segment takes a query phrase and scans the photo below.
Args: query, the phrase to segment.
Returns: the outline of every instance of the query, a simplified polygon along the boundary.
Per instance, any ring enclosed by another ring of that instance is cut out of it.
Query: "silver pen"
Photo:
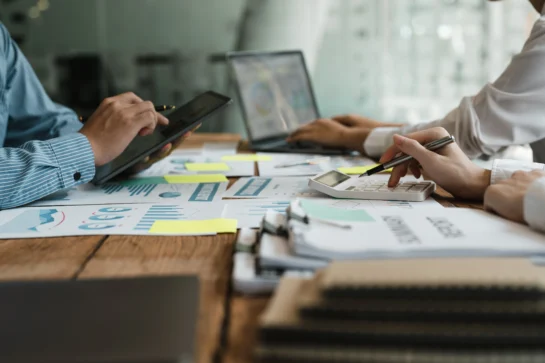
[[[402,155],[376,167],[367,171],[358,177],[369,176],[378,173],[404,163],[413,159],[413,157],[409,155]],[[424,145],[425,148],[432,151],[439,149],[451,143],[455,142],[454,136],[448,136],[443,138],[436,140]]]

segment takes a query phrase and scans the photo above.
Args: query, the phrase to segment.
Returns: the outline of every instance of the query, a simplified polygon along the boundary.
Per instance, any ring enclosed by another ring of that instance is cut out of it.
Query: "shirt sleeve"
[[[94,156],[91,146],[87,138],[78,132],[46,141],[30,141],[17,148],[0,148],[0,210],[16,207],[35,201],[60,190],[91,181],[95,174]]]
[[[542,232],[545,232],[545,178],[541,178],[534,181],[529,188],[524,198],[524,208],[523,210],[524,218],[528,225],[533,228]]]
[[[61,136],[72,134],[80,130],[82,126],[76,114],[70,109],[55,103],[48,96],[28,61],[3,25],[0,24],[1,47],[2,57],[6,67],[5,92],[7,112],[9,116],[7,132],[4,146],[11,147],[17,147],[30,140],[46,140]]]
[[[545,138],[545,122],[543,122],[543,104],[545,104],[545,74],[542,70],[545,59],[545,16],[542,15],[535,24],[530,35],[521,52],[513,58],[511,63],[495,82],[486,85],[473,97],[464,97],[458,107],[454,109],[441,120],[397,129],[377,129],[372,132],[364,143],[364,149],[372,156],[380,156],[392,142],[392,135],[396,132],[405,134],[438,126],[444,127],[456,140],[461,149],[472,159],[481,155],[493,155],[507,146],[528,144]]]
[[[531,162],[512,160],[498,159],[494,160],[491,172],[491,177],[490,184],[495,184],[502,180],[510,178],[515,171],[520,171],[545,170],[545,164]]]

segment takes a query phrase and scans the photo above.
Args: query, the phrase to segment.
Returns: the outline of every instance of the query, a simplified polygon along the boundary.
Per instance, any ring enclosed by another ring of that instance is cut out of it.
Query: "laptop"
[[[29,281],[0,283],[0,362],[21,363],[98,363],[184,363],[195,362],[196,328],[199,305],[199,282],[197,276],[164,276],[156,277],[59,281]]]
[[[297,143],[291,144],[286,142],[286,137],[301,126],[320,117],[315,97],[302,51],[282,51],[280,52],[232,52],[227,54],[227,59],[237,87],[237,91],[246,128],[252,149],[256,151],[283,152],[325,154],[342,154],[342,150],[327,148],[320,145],[309,143]]]

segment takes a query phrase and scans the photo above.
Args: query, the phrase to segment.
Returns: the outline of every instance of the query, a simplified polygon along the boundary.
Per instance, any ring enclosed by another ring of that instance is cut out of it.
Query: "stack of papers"
[[[303,273],[310,275],[316,270],[324,267],[333,260],[459,257],[528,257],[545,254],[545,236],[522,225],[479,210],[446,208],[428,203],[409,203],[407,208],[396,206],[385,206],[373,208],[335,208],[334,203],[356,203],[352,201],[317,199],[300,199],[291,202],[285,214],[271,210],[267,211],[260,224],[260,231],[255,239],[255,247],[245,253],[251,256],[244,258],[254,261],[254,284],[260,286],[259,292],[276,284],[282,276],[291,273]],[[259,281],[266,277],[267,285],[259,285]]]

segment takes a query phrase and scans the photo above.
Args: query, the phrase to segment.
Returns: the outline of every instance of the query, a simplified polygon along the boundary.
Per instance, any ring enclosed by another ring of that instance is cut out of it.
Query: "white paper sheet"
[[[252,178],[241,178],[230,187],[224,194],[224,198],[254,199],[258,198],[279,199],[293,199],[298,197],[317,198],[329,198],[324,194],[308,188],[308,177],[278,177],[274,178],[262,177],[254,177]]]
[[[259,153],[257,154],[272,157],[271,161],[258,161],[259,175],[263,177],[303,176],[312,176],[341,167],[352,167],[356,166],[373,165],[377,163],[372,160],[364,157],[344,156],[332,156],[328,162],[312,165],[304,165],[281,168],[274,168],[278,165],[297,163],[312,159],[323,158],[325,155],[294,154],[289,153]]]
[[[313,201],[335,208],[346,210],[356,210],[379,209],[388,209],[411,210],[422,212],[432,209],[445,209],[442,205],[432,198],[430,196],[427,200],[420,202],[398,201],[369,200],[327,199],[318,199]]]
[[[285,199],[257,199],[252,200],[248,199],[240,199],[224,200],[226,204],[222,217],[231,219],[238,219],[238,228],[256,228],[260,227],[262,219],[269,210],[283,214],[293,199],[287,198]],[[328,206],[345,210],[359,210],[380,209],[401,211],[410,210],[421,212],[426,212],[431,209],[438,210],[445,209],[440,204],[431,198],[425,201],[421,202],[376,201],[362,200],[342,200],[327,198],[308,198],[318,203]]]
[[[286,210],[290,203],[290,200],[228,200],[221,218],[238,219],[238,228],[258,228],[261,224],[262,219],[269,210],[281,213],[285,213]]]
[[[545,253],[545,236],[521,224],[511,222],[486,212],[469,209],[450,208],[422,210],[417,213],[410,210],[378,208],[365,210],[366,216],[356,223],[341,222],[352,225],[350,230],[323,224],[318,222],[307,225],[292,221],[292,244],[296,253],[319,258],[341,259],[392,258],[456,256],[530,256]]]
[[[308,187],[309,177],[255,177],[251,178],[241,178],[230,187],[223,195],[224,198],[251,199],[259,198],[280,199],[311,198],[331,198],[330,196],[314,190]],[[368,179],[379,180],[386,182],[389,177],[388,173],[379,175],[373,175]],[[412,176],[401,178],[405,182],[418,180]]]
[[[220,218],[224,203],[219,203],[197,203],[146,205],[125,204],[81,206],[41,207],[30,207],[0,211],[0,239],[15,238],[27,238],[50,237],[84,235],[148,235],[151,227],[156,220],[200,220]]]
[[[231,155],[238,153],[237,152],[239,142],[214,142],[212,143],[204,143],[203,148],[203,155],[207,156],[222,157],[220,156]]]
[[[39,201],[33,203],[28,206],[49,206],[72,205],[115,204],[148,203],[164,203],[171,204],[185,202],[200,202],[209,203],[221,200],[228,183],[175,184],[158,184],[124,185],[117,183],[112,183],[99,186],[95,186],[91,184],[81,185],[77,187],[63,190],[53,194]]]
[[[255,171],[254,162],[226,162],[221,160],[221,157],[230,154],[223,152],[216,154],[215,151],[206,155],[200,154],[196,155],[181,153],[174,153],[153,165],[148,169],[136,175],[135,177],[148,177],[172,175],[214,174],[221,174],[230,177],[236,177],[251,176],[255,175]],[[187,171],[185,163],[226,163],[230,170],[212,171]]]

